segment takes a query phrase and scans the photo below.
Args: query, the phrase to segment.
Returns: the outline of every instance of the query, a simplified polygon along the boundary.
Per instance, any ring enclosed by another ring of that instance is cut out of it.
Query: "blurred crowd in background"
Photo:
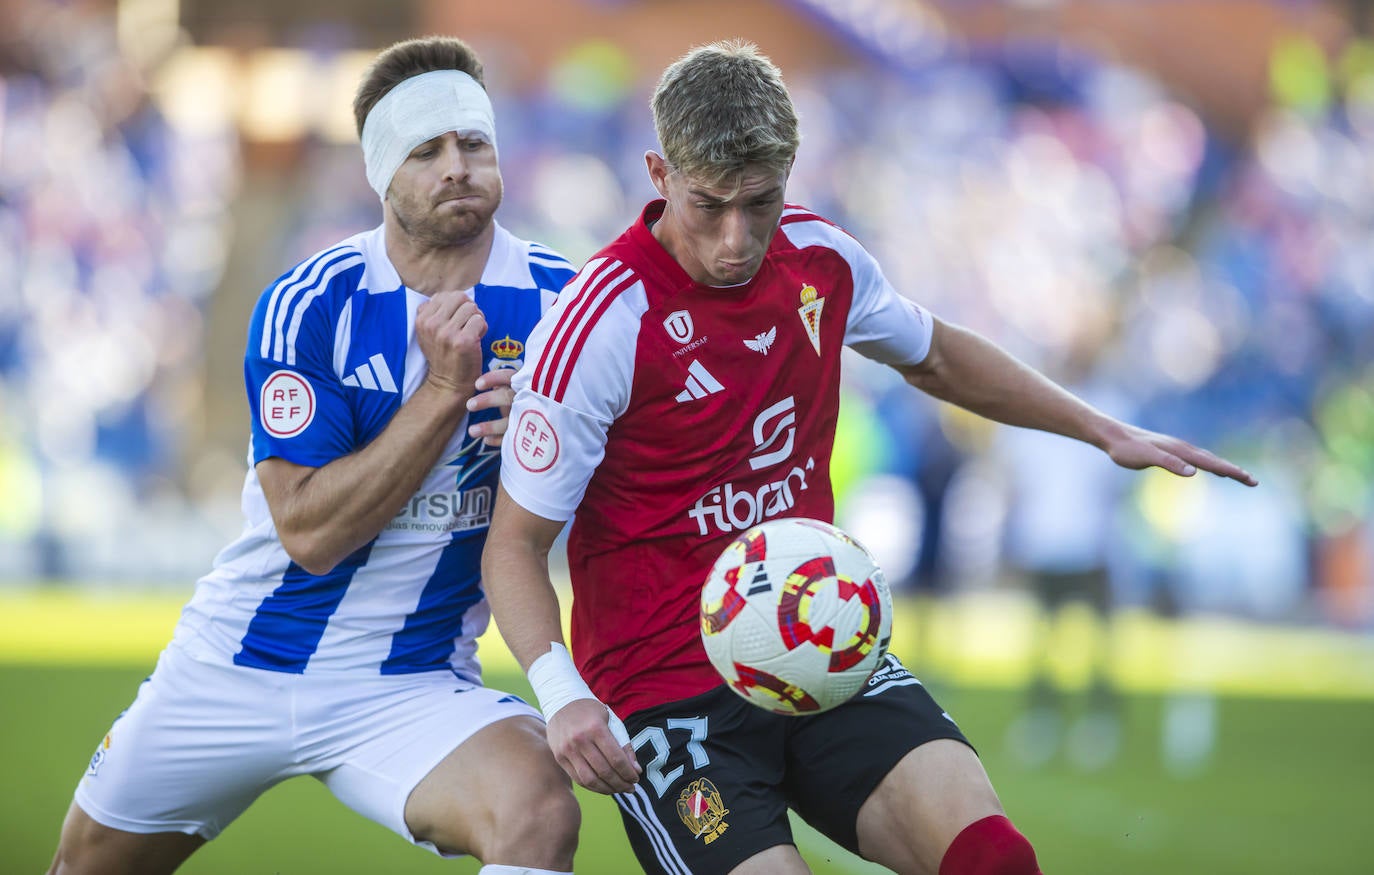
[[[1117,470],[1093,449],[1043,435],[1001,428],[932,402],[855,356],[835,460],[840,522],[874,547],[899,588],[947,593],[977,588],[1080,585],[1096,600],[1174,611],[1215,611],[1266,620],[1374,629],[1374,46],[1354,28],[1333,46],[1296,32],[1273,47],[1268,105],[1244,138],[1219,133],[1208,116],[1146,71],[1040,35],[985,44],[952,41],[911,64],[876,57],[822,72],[785,70],[802,116],[804,138],[789,196],[839,222],[876,254],[894,285],[945,319],[977,329],[1107,411],[1218,451],[1257,474],[1261,487]],[[235,202],[244,195],[246,150],[233,124],[178,124],[166,113],[146,58],[129,58],[111,15],[76,4],[29,3],[0,60],[0,580],[189,585],[235,530],[248,427],[236,361],[215,363],[207,351],[222,345],[237,354],[256,293],[297,259],[381,220],[356,144],[313,135],[296,144],[291,198],[277,197],[272,233],[229,275],[235,233],[252,235]],[[652,193],[641,158],[655,143],[646,100],[659,70],[640,70],[610,41],[571,47],[537,88],[510,89],[501,78],[502,46],[472,38],[488,59],[506,187],[500,222],[583,260],[627,225]],[[234,411],[235,433],[207,435],[207,410],[218,404]],[[323,38],[308,49],[324,59],[348,42]]]

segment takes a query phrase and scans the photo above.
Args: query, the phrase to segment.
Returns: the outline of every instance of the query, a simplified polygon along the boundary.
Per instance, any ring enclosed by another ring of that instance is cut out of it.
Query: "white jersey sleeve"
[[[894,367],[918,364],[928,355],[933,334],[933,320],[930,313],[915,302],[899,294],[886,278],[876,259],[856,240],[842,230],[818,218],[814,221],[795,222],[783,226],[788,238],[796,247],[825,246],[835,251],[849,264],[853,279],[853,300],[848,314],[844,343],[866,357]]]
[[[549,520],[563,521],[572,517],[604,455],[609,427],[629,406],[640,320],[647,307],[643,286],[628,268],[612,258],[590,261],[561,294],[530,335],[528,361],[512,381],[516,396],[512,407],[510,431],[502,442],[501,484],[510,497],[527,510]]]
[[[868,358],[893,366],[913,365],[923,361],[929,352],[933,335],[933,320],[930,313],[914,301],[899,294],[887,280],[874,258],[858,244],[853,243],[860,257],[850,261],[855,268],[854,298],[846,327],[845,344]]]

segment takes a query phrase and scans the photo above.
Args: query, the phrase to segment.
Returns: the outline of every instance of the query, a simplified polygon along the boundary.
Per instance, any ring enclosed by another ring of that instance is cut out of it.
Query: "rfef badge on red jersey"
[[[271,435],[278,438],[289,438],[299,435],[309,426],[316,412],[316,397],[312,386],[302,375],[294,371],[278,370],[270,375],[263,384],[261,391],[259,416],[263,428]]]
[[[820,331],[820,322],[825,299],[818,296],[816,288],[808,284],[803,284],[800,294],[801,305],[798,311],[812,345],[819,356],[821,338]]]

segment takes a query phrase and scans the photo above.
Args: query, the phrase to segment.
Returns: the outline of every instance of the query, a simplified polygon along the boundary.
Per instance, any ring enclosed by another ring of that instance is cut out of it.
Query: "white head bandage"
[[[365,119],[361,140],[368,182],[383,200],[396,171],[417,146],[447,132],[496,144],[494,114],[490,100],[483,87],[467,74],[457,70],[437,70],[404,80],[389,91],[376,103]]]

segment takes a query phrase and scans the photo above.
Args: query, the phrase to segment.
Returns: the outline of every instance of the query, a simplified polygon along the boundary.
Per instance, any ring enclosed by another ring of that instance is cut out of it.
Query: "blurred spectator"
[[[1152,580],[1183,606],[1374,627],[1374,274],[1374,46],[1348,28],[1312,39],[1296,35],[1274,49],[1272,106],[1247,143],[1228,142],[1154,76],[1029,33],[1005,46],[935,45],[925,29],[917,55],[878,51],[851,67],[792,76],[807,143],[794,170],[793,197],[836,218],[877,256],[894,284],[944,317],[983,332],[1039,368],[1063,360],[1073,343],[1109,318],[1120,324],[1096,359],[1095,381],[1141,410],[1141,423],[1211,446],[1268,475],[1261,490],[1225,496],[1193,481],[1161,501],[1150,478],[1137,478],[1112,510],[1138,517],[1115,577],[1127,596],[1147,599]],[[0,485],[26,512],[0,516],[0,549],[33,540],[28,560],[0,564],[0,573],[149,574],[132,532],[149,513],[159,525],[203,524],[186,474],[195,460],[206,303],[222,276],[240,160],[235,131],[178,130],[162,119],[138,69],[120,54],[109,19],[70,5],[32,3],[0,54],[0,261],[15,268],[0,274],[0,400],[8,412],[0,437]],[[633,205],[650,195],[641,154],[653,145],[646,89],[624,47],[596,40],[567,47],[535,88],[502,95],[502,157],[525,172],[510,175],[502,222],[582,258],[632,220]],[[983,579],[999,555],[1001,484],[980,441],[950,442],[950,419],[928,400],[854,370],[848,396],[868,445],[887,447],[852,511],[907,520],[882,530],[899,579],[922,585]],[[237,275],[268,277],[273,266],[377,209],[360,176],[333,159],[342,147],[311,139],[291,167],[291,201],[278,206],[290,231]],[[1269,570],[1246,548],[1249,525],[1270,532]],[[1185,517],[1206,502],[1207,537],[1181,538]],[[492,47],[492,58],[520,58],[518,47]],[[157,556],[168,568],[187,557]]]
[[[1032,634],[1031,675],[1023,711],[1009,726],[1008,739],[1013,756],[1029,766],[1044,766],[1062,746],[1075,765],[1088,769],[1102,768],[1115,759],[1120,745],[1120,702],[1111,673],[1110,624],[1117,599],[1112,580],[1122,549],[1120,509],[1132,476],[1101,453],[1042,432],[1003,428],[997,442],[1010,492],[1004,554],[1013,573],[1023,579],[1040,612]],[[1099,342],[1094,338],[1079,341],[1068,349],[1067,363],[1051,372],[1062,385],[1109,415],[1131,422],[1136,416],[1127,399],[1098,373]],[[1058,620],[1075,604],[1087,608],[1093,620],[1083,658],[1087,671],[1085,705],[1076,718],[1055,669],[1064,648]]]
[[[144,575],[156,575],[162,562],[188,557],[146,556],[118,550],[129,530],[149,522],[149,509],[177,493],[196,411],[202,307],[216,287],[225,246],[228,202],[237,165],[228,139],[189,141],[165,123],[150,100],[141,73],[118,49],[111,17],[75,4],[22,4],[0,61],[0,263],[0,390],[21,409],[15,436],[41,475],[40,490],[3,496],[28,502],[35,520],[29,572],[52,580],[114,570],[90,565],[102,546],[116,550],[119,565]],[[23,533],[7,527],[0,542],[17,541]]]

